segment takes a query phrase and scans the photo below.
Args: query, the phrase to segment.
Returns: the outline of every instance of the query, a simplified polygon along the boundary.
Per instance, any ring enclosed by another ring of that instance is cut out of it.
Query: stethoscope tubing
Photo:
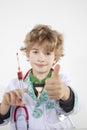
[[[29,119],[29,116],[28,111],[26,107],[27,106],[17,106],[14,111],[14,118],[15,126],[16,130],[17,130],[17,123],[16,125],[17,119],[17,113],[18,109],[23,108],[25,112],[26,116],[25,118],[26,120],[27,130],[29,129],[29,121],[28,123]]]
[[[16,121],[17,123],[17,117],[16,117],[18,109],[21,108],[23,108],[25,112],[26,116],[25,119],[26,117],[27,129],[28,130],[29,128],[29,121],[28,123],[29,119],[29,116],[28,111],[26,107],[27,106],[17,106],[14,111],[14,115],[13,119],[14,117],[15,126],[16,130],[17,130],[17,126]],[[30,70],[29,70],[24,77],[23,79],[24,81],[27,76]]]

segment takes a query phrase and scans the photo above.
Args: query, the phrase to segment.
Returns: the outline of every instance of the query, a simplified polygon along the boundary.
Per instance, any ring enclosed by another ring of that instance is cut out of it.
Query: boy
[[[23,98],[24,98],[26,102],[25,104],[23,103],[21,94],[18,88],[19,86],[18,79],[16,79],[12,80],[12,81],[8,87],[8,91],[4,94],[2,102],[0,106],[0,124],[5,124],[10,118],[11,126],[11,130],[15,130],[15,128],[19,130],[25,130],[29,128],[29,130],[55,130],[53,129],[59,130],[63,129],[74,128],[74,126],[69,117],[69,115],[74,114],[76,113],[78,109],[77,100],[77,96],[76,94],[71,87],[69,81],[64,75],[59,73],[60,69],[60,65],[56,64],[60,59],[63,55],[63,35],[58,32],[50,27],[46,25],[37,25],[28,33],[27,34],[24,41],[25,45],[26,46],[21,48],[21,49],[26,55],[32,67],[27,73],[24,79],[24,93]],[[28,127],[26,127],[27,125],[25,121],[26,117],[23,108],[26,107],[28,112],[29,118],[28,122],[27,120],[29,126]],[[21,106],[20,107],[16,114],[17,120],[16,124],[14,121],[15,115],[14,117],[15,110],[17,106]],[[54,71],[52,68],[55,64]]]

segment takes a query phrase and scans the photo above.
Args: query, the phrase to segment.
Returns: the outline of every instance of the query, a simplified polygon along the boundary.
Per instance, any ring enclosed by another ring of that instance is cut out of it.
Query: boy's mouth
[[[46,64],[42,64],[38,63],[38,64],[35,65],[41,67],[48,66]]]
[[[40,64],[35,64],[39,67],[44,67],[46,65]]]

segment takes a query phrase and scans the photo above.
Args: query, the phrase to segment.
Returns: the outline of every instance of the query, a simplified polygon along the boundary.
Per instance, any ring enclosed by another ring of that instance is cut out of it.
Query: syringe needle
[[[16,53],[18,66],[18,71],[20,71],[20,69],[19,58],[18,53]]]

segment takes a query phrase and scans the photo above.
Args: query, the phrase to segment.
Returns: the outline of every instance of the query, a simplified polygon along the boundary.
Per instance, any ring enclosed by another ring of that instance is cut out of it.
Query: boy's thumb
[[[58,63],[54,68],[54,70],[52,76],[53,77],[58,77],[60,69],[60,65]]]

